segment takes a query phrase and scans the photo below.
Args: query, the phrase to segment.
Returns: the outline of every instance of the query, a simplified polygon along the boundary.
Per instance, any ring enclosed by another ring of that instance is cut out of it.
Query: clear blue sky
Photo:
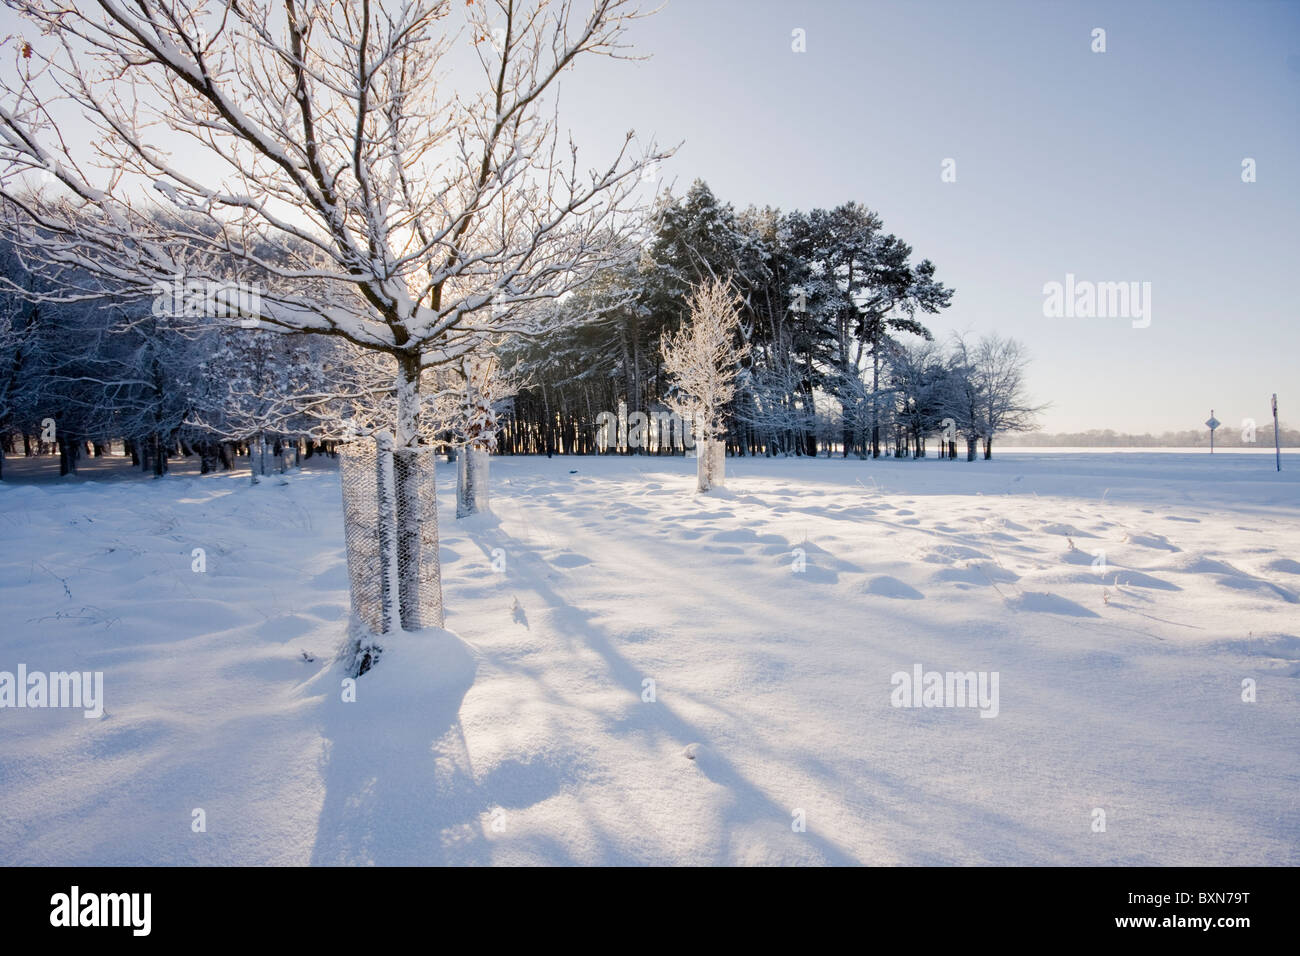
[[[628,39],[647,62],[588,60],[565,78],[561,111],[590,165],[599,165],[628,128],[683,147],[661,172],[681,193],[697,176],[732,203],[807,209],[857,200],[881,213],[886,227],[936,263],[940,279],[957,290],[952,307],[930,324],[940,337],[951,330],[998,331],[1025,341],[1033,356],[1029,385],[1036,401],[1053,403],[1041,422],[1047,430],[1163,431],[1200,426],[1212,408],[1225,424],[1269,418],[1268,395],[1279,392],[1284,423],[1300,424],[1300,327],[1295,301],[1300,249],[1300,6],[1296,0],[1061,2],[1047,0],[670,0],[658,14],[634,25]],[[1150,282],[1151,326],[1135,329],[1128,318],[1045,318],[1043,286],[1068,274],[1093,282]],[[1241,182],[1244,157],[1257,160],[1257,182]],[[1092,53],[1092,30],[1106,29],[1106,53]],[[955,159],[957,182],[941,182],[941,162]],[[794,29],[806,31],[806,53],[791,50]],[[11,11],[2,12],[3,33],[22,29]]]
[[[681,192],[697,176],[738,207],[753,203],[791,209],[864,201],[957,291],[952,307],[931,325],[936,332],[997,330],[1026,341],[1034,357],[1030,381],[1036,399],[1054,403],[1042,422],[1047,430],[1160,431],[1200,426],[1212,408],[1224,423],[1267,419],[1269,393],[1279,391],[1283,421],[1300,422],[1300,335],[1295,291],[1300,262],[1300,4],[1293,2],[1056,2],[997,0],[886,2],[671,0],[659,14],[637,25],[629,38],[651,61],[586,64],[567,83],[561,112],[581,144],[594,146],[629,127],[684,145],[663,170]],[[1068,274],[1087,280],[1151,282],[1151,327],[1135,328],[1127,318],[1044,318],[1042,285]],[[1240,180],[1245,156],[1257,160],[1257,182]],[[1106,29],[1106,53],[1091,52],[1093,28]],[[807,53],[792,52],[791,30],[806,30]],[[957,182],[940,181],[941,162],[956,160]]]

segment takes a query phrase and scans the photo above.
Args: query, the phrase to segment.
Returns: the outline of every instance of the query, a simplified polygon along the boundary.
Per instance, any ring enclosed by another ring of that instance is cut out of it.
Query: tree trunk
[[[475,448],[472,444],[465,447],[458,463],[457,476],[457,498],[456,517],[460,518],[477,514],[488,507],[489,452],[485,449]],[[465,379],[465,403],[467,408],[475,408],[478,400],[471,376],[466,368]]]
[[[490,453],[485,450],[467,446],[459,457],[457,473],[457,518],[467,517],[488,510],[489,502],[489,473]]]
[[[880,435],[878,397],[879,369],[878,347],[873,346],[872,352],[873,366],[872,397],[871,453],[871,457],[875,459],[880,457]]]
[[[967,447],[967,462],[974,461],[976,457],[976,451],[977,439],[974,437],[967,437],[966,441]]]
[[[265,439],[263,434],[259,433],[254,439],[250,441],[248,449],[250,469],[250,483],[255,485],[259,483],[260,477],[265,474]]]
[[[376,437],[377,448],[376,461],[376,516],[379,559],[376,571],[379,575],[381,600],[380,615],[380,634],[388,634],[400,627],[401,619],[400,590],[399,582],[401,571],[396,519],[397,503],[395,468],[396,457],[391,437],[382,433]]]
[[[443,626],[440,576],[436,571],[427,582],[422,580],[423,537],[431,537],[436,561],[437,535],[436,499],[431,481],[426,493],[427,506],[421,495],[421,463],[419,459],[420,357],[419,353],[404,353],[399,356],[396,382],[397,400],[397,426],[393,456],[395,525],[397,530],[396,550],[399,572],[400,622],[404,630]],[[425,605],[436,608],[431,618],[426,620],[421,610]],[[436,593],[422,595],[421,590],[426,587],[437,589]]]
[[[992,436],[987,436],[984,440],[984,459],[987,460],[991,459],[991,452]]]
[[[725,483],[725,444],[720,440],[716,439],[696,440],[697,472],[697,492],[707,492],[716,487],[723,487]]]
[[[60,476],[75,475],[77,470],[77,460],[79,456],[80,443],[68,439],[65,433],[61,431],[56,439],[60,457]]]

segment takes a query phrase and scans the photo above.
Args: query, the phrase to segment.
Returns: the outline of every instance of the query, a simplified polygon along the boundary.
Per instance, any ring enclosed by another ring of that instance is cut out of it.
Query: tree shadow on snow
[[[340,665],[326,669],[319,678],[325,743],[321,772],[325,792],[311,857],[311,865],[422,865],[490,863],[483,833],[483,817],[488,811],[472,773],[458,716],[463,698],[472,685],[477,668],[474,652],[449,631],[429,629],[390,636],[378,665],[356,681],[355,701],[345,701],[344,672]]]
[[[748,851],[762,852],[764,845],[782,855],[781,836],[792,839],[784,856],[787,862],[799,860],[837,865],[855,865],[860,862],[832,840],[811,831],[791,834],[791,809],[777,802],[762,786],[748,778],[710,742],[709,733],[678,714],[668,699],[660,698],[653,706],[637,707],[612,725],[621,734],[644,734],[666,742],[663,751],[671,754],[664,768],[665,779],[679,778],[685,787],[693,786],[689,774],[696,771],[727,793],[718,799],[722,825],[696,835],[699,850],[689,862],[724,863],[745,861]],[[489,539],[478,538],[474,542],[488,555],[494,547],[503,547],[512,557],[508,577],[517,593],[531,593],[544,602],[547,620],[562,621],[565,638],[598,654],[604,661],[609,682],[639,697],[644,673],[618,651],[605,631],[591,622],[596,613],[572,605],[549,585],[548,563],[539,551],[497,526]],[[661,859],[658,855],[645,856],[643,848],[623,846],[609,834],[604,834],[596,863],[625,864]],[[704,744],[706,759],[693,763],[681,754],[692,743]],[[566,695],[563,687],[550,688],[559,697]],[[592,833],[577,842],[590,846]],[[752,846],[744,846],[751,838],[760,841]],[[630,805],[624,813],[636,813]]]

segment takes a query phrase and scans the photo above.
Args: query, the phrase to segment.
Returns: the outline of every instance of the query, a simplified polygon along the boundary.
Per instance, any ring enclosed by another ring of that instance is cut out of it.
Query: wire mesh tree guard
[[[338,448],[344,511],[344,525],[353,622],[375,636],[444,625],[439,563],[435,479],[435,454],[432,446],[395,450],[389,437],[381,436],[375,441],[355,441]]]

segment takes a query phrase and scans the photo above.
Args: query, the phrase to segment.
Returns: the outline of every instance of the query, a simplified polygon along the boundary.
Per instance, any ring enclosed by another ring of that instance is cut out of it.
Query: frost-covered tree
[[[807,214],[795,212],[788,217],[787,228],[792,247],[805,268],[799,287],[801,301],[817,330],[815,354],[819,368],[818,383],[841,404],[843,428],[840,438],[845,457],[859,445],[857,428],[866,391],[862,384],[863,366],[870,353],[870,345],[860,334],[861,318],[857,308],[870,283],[878,278],[873,267],[882,220],[862,205],[851,202],[831,210],[816,209]]]
[[[983,458],[991,458],[993,437],[998,432],[1032,430],[1037,414],[1047,406],[1031,404],[1027,395],[1025,377],[1029,356],[1022,342],[995,334],[982,337],[975,349],[972,366],[976,392],[980,395],[980,422],[984,439]]]
[[[634,263],[602,274],[598,286],[564,303],[573,321],[523,357],[534,379],[516,404],[518,417],[507,427],[506,451],[593,450],[582,438],[597,431],[592,418],[626,403],[629,415],[651,410],[662,401],[669,385],[657,361],[659,337],[676,326],[694,283],[727,274],[740,297],[740,335],[751,346],[750,372],[740,380],[729,414],[728,443],[740,452],[815,454],[823,440],[842,446],[847,453],[867,454],[869,433],[889,404],[878,372],[893,344],[909,335],[929,335],[917,317],[944,307],[951,292],[935,280],[932,263],[911,264],[911,248],[883,230],[879,217],[855,201],[831,209],[784,213],[768,206],[736,210],[718,198],[704,181],[695,181],[682,196],[660,195],[647,240]],[[828,416],[839,419],[840,431],[828,430]]]
[[[983,423],[982,398],[975,373],[973,348],[966,335],[954,334],[951,338],[946,359],[945,393],[943,399],[943,411],[945,418],[951,420],[953,434],[962,436],[966,444],[966,461],[975,460],[978,443],[983,436]]]
[[[27,434],[37,418],[34,400],[37,382],[32,367],[32,347],[37,340],[36,326],[40,313],[39,306],[24,296],[0,287],[0,480],[4,477],[5,453],[12,434],[16,433]],[[0,271],[9,278],[25,284],[26,280],[21,264],[8,243],[0,242]]]
[[[236,4],[219,0],[7,0],[31,25],[12,67],[0,76],[0,193],[20,214],[20,241],[47,262],[77,265],[130,293],[147,296],[159,281],[244,282],[260,289],[257,305],[232,316],[269,330],[320,332],[392,358],[394,402],[391,442],[403,461],[419,446],[422,371],[457,362],[490,336],[536,330],[524,305],[565,295],[608,262],[620,236],[634,227],[627,217],[642,166],[666,156],[653,150],[632,156],[633,133],[605,166],[588,170],[561,139],[553,112],[558,77],[587,55],[623,56],[625,27],[637,14],[627,0],[597,0],[583,16],[570,3],[529,0],[454,4],[446,0],[250,0]],[[402,610],[416,606],[421,510],[413,468],[397,467],[394,494],[404,579]],[[90,144],[59,137],[58,119],[65,109],[79,109],[96,130]],[[33,193],[18,172],[49,173],[56,185]],[[166,221],[148,206],[146,191],[184,216]],[[479,82],[452,84],[447,77],[475,71]]]
[[[816,406],[801,402],[801,372],[794,364],[787,362],[773,366],[756,363],[741,371],[737,384],[747,400],[737,403],[736,416],[747,425],[767,456],[802,454],[805,445],[802,437],[817,430],[818,418]]]
[[[895,418],[905,430],[913,449],[913,457],[924,457],[926,452],[926,436],[940,429],[945,412],[948,389],[947,373],[942,352],[933,341],[923,341],[913,344],[897,346],[890,351],[887,370],[895,403]]]
[[[195,369],[205,346],[202,336],[190,334],[165,318],[153,314],[147,301],[125,299],[109,294],[94,277],[79,269],[27,270],[21,262],[5,272],[6,298],[13,307],[13,320],[21,323],[22,334],[15,353],[7,358],[10,369],[16,369],[17,403],[11,410],[26,433],[36,432],[59,448],[61,475],[74,474],[88,442],[101,454],[109,437],[123,437],[141,467],[153,467],[155,475],[165,474],[167,457],[176,452],[179,429],[189,402]]]
[[[740,297],[726,278],[711,278],[695,286],[688,299],[688,317],[679,329],[661,340],[663,368],[675,386],[665,399],[674,413],[692,424],[697,454],[697,491],[708,491],[724,482],[724,445],[721,439],[725,432],[724,411],[734,395],[740,363],[748,356],[748,345],[738,342]]]
[[[213,351],[199,363],[200,380],[187,422],[204,457],[212,455],[211,443],[221,441],[248,443],[252,483],[267,474],[274,440],[318,435],[319,410],[336,408],[344,383],[326,379],[322,352],[329,351],[329,342],[316,335],[283,336],[260,330],[222,330],[215,338]]]
[[[489,464],[491,454],[496,450],[501,424],[502,405],[519,390],[517,380],[501,368],[499,357],[486,351],[481,355],[465,357],[458,371],[458,394],[449,425],[452,436],[461,452],[458,457],[457,518],[466,517],[488,509],[489,498]]]

